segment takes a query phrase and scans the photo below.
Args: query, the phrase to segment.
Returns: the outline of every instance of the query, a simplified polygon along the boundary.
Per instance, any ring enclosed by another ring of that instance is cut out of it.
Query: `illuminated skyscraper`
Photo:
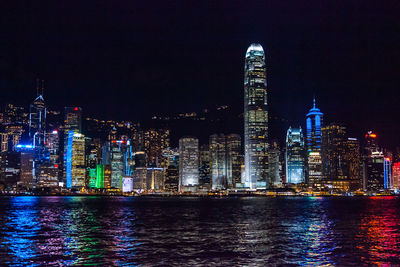
[[[46,109],[45,102],[43,96],[43,81],[40,95],[39,92],[39,82],[37,89],[37,97],[30,106],[29,127],[29,136],[32,141],[33,147],[43,147],[45,142],[46,124]]]
[[[199,185],[201,189],[208,190],[210,189],[211,182],[210,167],[210,155],[209,146],[210,145],[207,144],[200,146],[199,157]]]
[[[155,166],[160,167],[162,159],[162,151],[170,146],[170,133],[168,129],[149,129],[144,132],[144,147],[146,155],[147,162],[149,166]]]
[[[212,189],[214,190],[232,188],[235,184],[240,182],[241,176],[241,139],[239,135],[233,134],[227,135],[221,134],[219,135],[215,134],[210,136],[209,141],[210,165],[210,169],[212,181]]]
[[[223,134],[217,135],[219,134],[215,134],[210,136],[209,140],[210,162],[210,166],[212,182],[212,189],[215,190],[220,189],[224,189],[228,187],[227,166],[226,138]]]
[[[227,166],[227,177],[229,187],[236,187],[236,185],[241,183],[241,166],[243,162],[243,157],[241,148],[242,148],[240,135],[234,134],[230,134],[226,136]]]
[[[85,140],[84,135],[76,131],[70,130],[68,134],[66,145],[67,149],[66,150],[66,184],[67,188],[72,188],[79,189],[85,186]]]
[[[63,146],[64,148],[63,153],[64,157],[63,162],[63,177],[64,185],[68,184],[66,180],[67,178],[66,168],[67,164],[67,148],[69,135],[70,131],[77,132],[75,133],[80,133],[82,132],[81,121],[82,113],[82,109],[78,107],[65,107],[64,112],[65,117],[64,118],[64,127]]]
[[[199,179],[199,142],[197,138],[193,137],[184,137],[179,140],[179,190],[182,191],[188,190],[191,191],[196,190],[198,185]]]
[[[244,181],[242,181],[245,187],[253,189],[259,188],[264,189],[268,187],[268,116],[267,93],[266,67],[264,50],[260,44],[251,44],[247,50],[245,58],[244,79],[244,132],[245,170]]]
[[[321,148],[322,138],[321,129],[323,122],[323,113],[316,106],[315,97],[313,103],[313,107],[306,116],[306,128],[307,132],[306,135],[306,139],[308,162],[308,182],[310,185],[319,187],[321,182],[322,176],[322,167]]]
[[[286,183],[292,184],[305,183],[305,167],[306,169],[304,140],[303,133],[301,127],[297,128],[292,128],[290,127],[287,132],[286,141],[286,153],[285,157],[286,165]]]
[[[378,145],[378,138],[377,134],[373,133],[372,131],[368,131],[365,135],[365,145],[363,151],[362,161],[363,169],[363,189],[374,192],[385,189],[385,176],[384,170],[385,158],[383,152]]]
[[[393,188],[392,175],[392,163],[391,158],[387,157],[385,157],[384,160],[384,188],[387,189],[391,189]]]

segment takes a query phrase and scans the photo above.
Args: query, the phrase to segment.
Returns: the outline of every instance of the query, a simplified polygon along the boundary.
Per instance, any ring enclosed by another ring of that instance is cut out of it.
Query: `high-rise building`
[[[392,162],[390,157],[385,157],[384,160],[384,189],[391,189],[393,188],[392,175]]]
[[[84,135],[80,133],[76,130],[69,130],[66,146],[66,187],[69,188],[79,189],[85,186],[85,139]]]
[[[371,131],[368,131],[365,136],[365,140],[362,158],[362,162],[363,184],[363,189],[372,192],[377,192],[381,190],[385,189],[384,164],[384,159],[385,159],[383,151],[379,148],[378,141],[378,135]]]
[[[77,130],[82,133],[82,109],[79,107],[65,107],[64,112],[65,116],[64,121],[64,128],[66,132],[69,132],[69,130]]]
[[[222,134],[218,135],[219,134],[215,134],[210,136],[209,141],[210,163],[210,167],[212,182],[212,190],[224,189],[228,188],[227,165],[226,137]]]
[[[144,132],[144,147],[146,155],[148,166],[152,166],[161,167],[162,155],[163,150],[169,147],[170,143],[170,133],[168,129],[149,129]]]
[[[313,107],[306,116],[306,141],[308,161],[308,170],[307,174],[308,178],[308,183],[312,186],[320,187],[322,178],[322,165],[321,152],[322,134],[321,130],[323,123],[323,113],[316,106],[315,97],[313,103]]]
[[[199,182],[199,142],[197,138],[193,137],[182,137],[179,141],[179,191],[184,191],[188,190],[191,191],[196,190]]]
[[[45,102],[43,96],[43,87],[42,89],[42,93],[37,95],[37,96],[33,102],[30,106],[29,127],[29,136],[31,140],[34,147],[43,147],[45,142],[46,132],[46,109]]]
[[[68,184],[67,183],[67,175],[66,171],[67,161],[67,148],[69,135],[70,131],[72,131],[78,133],[82,133],[82,128],[81,124],[82,118],[82,109],[78,107],[65,107],[64,110],[64,133],[62,141],[63,153],[63,177],[64,185]]]
[[[124,159],[126,148],[126,144],[124,141],[120,140],[112,140],[111,143],[111,187],[114,188],[122,189],[122,179],[124,175]]]
[[[165,191],[170,192],[178,192],[179,176],[178,167],[174,165],[169,165],[166,170],[165,173]]]
[[[346,164],[345,174],[350,183],[350,190],[354,191],[355,190],[359,190],[362,188],[361,169],[360,170],[361,165],[360,146],[358,138],[347,138],[345,145],[345,152],[343,156],[343,159]]]
[[[147,173],[146,184],[147,190],[151,190],[160,191],[164,189],[164,169],[162,168],[147,168]]]
[[[239,135],[233,134],[228,135],[220,134],[215,134],[210,136],[209,141],[210,169],[212,181],[212,190],[233,188],[241,179],[241,139]]]
[[[280,161],[281,155],[281,151],[279,145],[275,140],[271,145],[269,151],[268,159],[269,173],[269,183],[271,187],[278,187],[282,186],[281,169],[281,159]]]
[[[260,44],[251,44],[247,50],[245,58],[244,79],[244,141],[245,163],[245,172],[243,185],[251,189],[264,189],[268,187],[268,116],[267,93],[266,67],[265,60],[265,56],[263,48]]]
[[[306,168],[305,153],[304,138],[301,126],[298,128],[293,128],[289,127],[286,138],[286,151],[285,155],[286,177],[286,183],[291,184],[306,183],[305,174]]]
[[[347,165],[344,159],[344,155],[346,151],[346,128],[340,124],[332,123],[332,124],[322,127],[322,153],[323,171],[323,175],[326,180],[343,180],[347,179],[346,166]]]
[[[200,146],[199,157],[199,186],[201,189],[208,190],[210,189],[211,182],[210,165],[210,156],[209,145],[205,144]]]
[[[227,165],[227,177],[229,187],[235,187],[241,183],[241,166],[243,162],[241,139],[240,135],[234,134],[230,134],[226,136]]]
[[[33,175],[34,163],[34,153],[33,146],[31,145],[18,145],[18,150],[21,153],[20,158],[21,162],[20,163],[21,172],[20,173],[20,181],[22,186],[26,188],[31,189],[34,187],[34,179]]]

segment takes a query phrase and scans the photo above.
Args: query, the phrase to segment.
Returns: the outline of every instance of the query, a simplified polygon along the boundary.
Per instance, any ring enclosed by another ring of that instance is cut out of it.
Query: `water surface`
[[[48,265],[118,265],[176,265],[230,266],[301,265],[391,265],[400,263],[400,199],[395,197],[359,198],[308,198],[304,197],[266,198],[256,197],[234,198],[169,198],[143,197],[139,198],[117,197],[0,197],[0,265],[18,266],[23,265],[39,266]]]

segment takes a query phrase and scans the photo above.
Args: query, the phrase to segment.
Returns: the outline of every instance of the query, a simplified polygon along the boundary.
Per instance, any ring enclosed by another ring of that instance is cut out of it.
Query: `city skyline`
[[[7,23],[1,45],[5,52],[0,60],[1,101],[27,106],[35,95],[35,81],[37,77],[45,80],[45,97],[50,109],[61,109],[65,106],[82,106],[86,116],[108,119],[142,121],[156,114],[166,114],[194,111],[217,105],[229,105],[234,114],[241,114],[241,84],[243,80],[243,52],[250,43],[260,43],[266,48],[268,65],[271,114],[288,120],[290,125],[302,120],[303,115],[309,108],[309,101],[315,95],[329,122],[344,121],[353,135],[373,129],[391,146],[399,146],[395,133],[400,130],[393,122],[400,115],[396,103],[399,81],[397,73],[399,62],[393,43],[397,42],[393,29],[385,25],[397,25],[398,6],[390,1],[385,3],[366,2],[362,7],[353,2],[340,5],[332,3],[310,5],[300,2],[289,5],[282,3],[250,3],[246,5],[231,5],[228,9],[236,21],[230,17],[218,16],[224,5],[216,5],[213,10],[198,4],[191,15],[182,13],[178,6],[169,7],[171,14],[161,13],[157,16],[146,8],[148,4],[119,6],[101,3],[93,7],[82,4],[77,8],[72,4],[43,6],[40,10],[14,6],[10,3],[3,8],[4,19]],[[356,14],[343,13],[349,8],[359,10]],[[81,30],[76,31],[69,21],[75,21]],[[289,125],[284,125],[279,132],[284,134]],[[240,125],[234,125],[235,129],[228,132],[239,132]],[[108,7],[114,15],[104,16]],[[280,17],[274,11],[285,11],[285,15]],[[85,15],[89,10],[92,15],[89,21]],[[141,99],[137,105],[130,104],[136,99]],[[136,13],[137,8],[145,11],[141,14]],[[101,31],[108,28],[120,31]],[[146,15],[154,19],[146,21]],[[174,25],[174,31],[166,30]],[[212,64],[217,59],[218,64]],[[19,96],[26,95],[26,99]]]

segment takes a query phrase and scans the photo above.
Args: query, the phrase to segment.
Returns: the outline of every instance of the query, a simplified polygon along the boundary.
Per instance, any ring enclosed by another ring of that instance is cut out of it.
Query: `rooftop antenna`
[[[39,86],[40,80],[38,77],[36,80],[36,84],[37,96],[39,96]]]
[[[314,93],[313,100],[313,108],[315,109],[316,108],[316,104],[315,95]]]
[[[41,94],[43,97],[44,91],[44,80],[42,80],[42,90]]]

